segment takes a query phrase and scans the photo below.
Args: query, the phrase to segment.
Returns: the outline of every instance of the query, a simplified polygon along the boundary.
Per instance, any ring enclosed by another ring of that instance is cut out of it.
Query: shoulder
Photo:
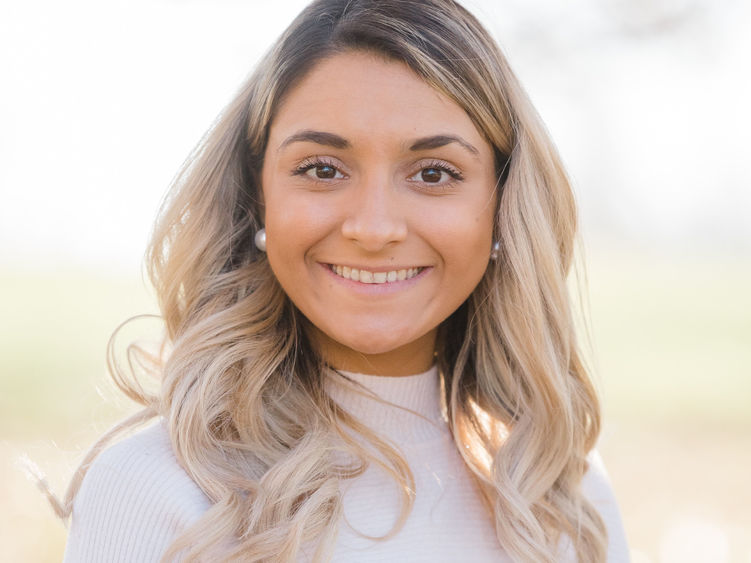
[[[608,563],[625,563],[629,561],[629,551],[619,507],[603,461],[599,453],[594,449],[588,456],[589,468],[582,480],[582,489],[585,496],[595,507],[604,521],[608,532]]]
[[[93,561],[156,561],[181,531],[194,522],[210,507],[210,501],[176,461],[165,426],[161,422],[156,424],[108,448],[96,458],[88,470],[74,504],[71,528],[66,549],[66,562]]]

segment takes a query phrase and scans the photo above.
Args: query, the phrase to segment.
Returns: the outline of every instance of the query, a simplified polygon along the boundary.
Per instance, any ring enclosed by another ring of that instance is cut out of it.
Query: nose
[[[344,237],[354,242],[364,250],[371,252],[377,252],[393,244],[404,240],[407,235],[406,209],[390,182],[383,178],[378,179],[374,178],[369,181],[365,181],[353,189],[347,215],[342,223],[341,232]]]

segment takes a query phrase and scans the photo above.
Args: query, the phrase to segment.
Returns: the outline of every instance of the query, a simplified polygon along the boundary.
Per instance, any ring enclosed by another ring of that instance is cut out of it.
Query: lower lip
[[[331,277],[348,289],[360,293],[371,295],[380,295],[393,293],[402,291],[409,288],[417,283],[431,271],[433,267],[424,267],[418,274],[411,278],[399,281],[380,283],[364,283],[342,277],[333,272],[329,264],[320,264]]]

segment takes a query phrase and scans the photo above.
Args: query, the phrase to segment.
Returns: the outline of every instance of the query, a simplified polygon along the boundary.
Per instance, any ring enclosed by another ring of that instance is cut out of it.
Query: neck
[[[436,334],[434,330],[412,342],[400,347],[380,353],[364,353],[345,346],[327,337],[323,337],[315,331],[315,340],[322,357],[328,365],[335,369],[354,373],[396,377],[412,375],[427,372],[435,362],[434,353]]]

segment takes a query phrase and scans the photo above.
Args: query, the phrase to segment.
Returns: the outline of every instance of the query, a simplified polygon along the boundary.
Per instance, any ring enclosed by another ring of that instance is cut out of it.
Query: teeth
[[[355,281],[368,284],[381,284],[407,280],[412,278],[421,272],[423,268],[414,268],[395,270],[384,272],[373,272],[366,270],[360,270],[346,266],[332,265],[330,267],[332,271],[341,277]]]

